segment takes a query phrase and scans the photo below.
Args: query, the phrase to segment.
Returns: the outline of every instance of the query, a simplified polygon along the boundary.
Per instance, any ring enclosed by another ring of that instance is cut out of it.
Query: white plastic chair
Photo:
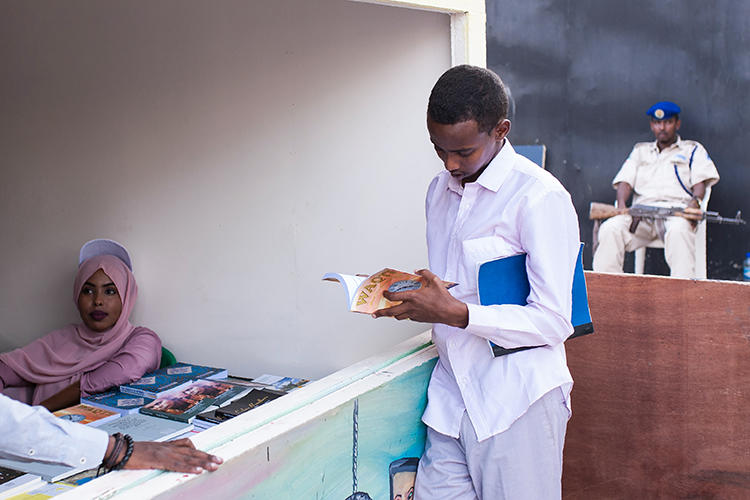
[[[706,236],[706,228],[707,222],[704,220],[699,222],[696,229],[695,252],[695,279],[707,279]],[[664,242],[659,239],[655,239],[644,247],[635,250],[634,255],[634,274],[643,274],[645,266],[646,248],[664,248]],[[701,210],[706,211],[712,189],[708,187],[700,206]]]

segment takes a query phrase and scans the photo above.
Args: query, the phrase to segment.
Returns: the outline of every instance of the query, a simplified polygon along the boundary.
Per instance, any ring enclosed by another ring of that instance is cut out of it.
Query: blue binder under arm
[[[526,267],[526,254],[520,254],[491,261],[480,265],[478,277],[478,283],[479,301],[481,305],[509,304],[526,305],[530,289]],[[568,339],[592,333],[594,331],[589,308],[582,259],[583,244],[581,244],[576,263],[573,280],[572,291],[572,307],[571,322],[575,330]],[[515,352],[542,346],[529,346],[507,349],[490,342],[494,355],[499,356]]]

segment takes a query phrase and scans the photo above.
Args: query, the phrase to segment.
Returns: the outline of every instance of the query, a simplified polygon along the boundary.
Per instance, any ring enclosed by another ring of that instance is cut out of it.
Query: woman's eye
[[[117,295],[117,293],[118,293],[116,288],[107,288],[104,292],[108,295]]]
[[[81,290],[81,294],[84,295],[89,295],[93,293],[93,290],[90,288],[84,288]]]

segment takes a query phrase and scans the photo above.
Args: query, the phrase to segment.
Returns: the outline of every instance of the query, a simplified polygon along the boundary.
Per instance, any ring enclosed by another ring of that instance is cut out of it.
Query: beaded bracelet
[[[125,433],[124,439],[127,443],[127,448],[125,454],[121,460],[117,464],[113,466],[110,470],[117,470],[121,469],[126,465],[130,458],[133,452],[134,448],[134,442],[133,438],[129,435]]]
[[[111,436],[115,438],[115,443],[112,451],[102,462],[97,471],[96,477],[109,472],[123,468],[130,458],[132,454],[134,446],[133,438],[129,435],[122,435],[121,433],[117,433]],[[126,448],[125,453],[122,459],[117,462],[117,459],[125,443],[126,443]]]
[[[111,471],[113,466],[117,463],[117,458],[119,455],[125,440],[122,434],[119,432],[111,436],[115,439],[114,447],[109,455],[105,456],[97,470],[97,477],[104,473]]]

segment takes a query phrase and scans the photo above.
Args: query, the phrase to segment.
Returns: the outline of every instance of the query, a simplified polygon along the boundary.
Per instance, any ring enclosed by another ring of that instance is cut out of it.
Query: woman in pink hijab
[[[83,322],[56,330],[22,348],[0,354],[0,390],[3,394],[28,404],[43,405],[52,411],[77,404],[81,395],[85,396],[137,380],[146,372],[158,368],[161,357],[161,342],[157,335],[147,328],[133,326],[129,320],[137,295],[137,286],[130,268],[130,259],[124,247],[110,240],[92,240],[81,249],[81,261],[74,283],[74,299]]]

